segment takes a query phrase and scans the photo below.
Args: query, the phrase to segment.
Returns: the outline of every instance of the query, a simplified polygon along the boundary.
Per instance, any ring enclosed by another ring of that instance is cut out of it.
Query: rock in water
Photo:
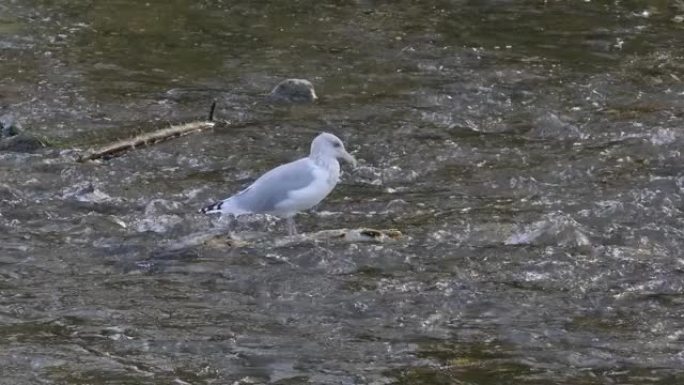
[[[42,141],[32,135],[21,131],[16,121],[13,116],[9,114],[0,116],[0,151],[19,152],[32,152],[44,147],[46,146]]]
[[[20,134],[15,120],[13,116],[9,114],[4,115],[0,116],[0,138],[7,138]]]
[[[588,232],[584,227],[570,216],[566,214],[555,212],[547,215],[541,220],[525,226],[521,230],[510,235],[504,242],[507,245],[524,245],[547,246],[576,247],[591,246],[590,238],[587,236]]]
[[[268,96],[268,101],[276,103],[302,103],[302,104],[314,102],[318,98],[315,92],[313,85],[310,81],[303,79],[286,79],[277,85]]]

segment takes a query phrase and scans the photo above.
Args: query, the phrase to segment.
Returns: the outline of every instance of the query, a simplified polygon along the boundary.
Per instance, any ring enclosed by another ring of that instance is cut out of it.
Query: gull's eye
[[[341,143],[337,142],[334,142],[333,145],[334,148],[339,148],[341,147]]]

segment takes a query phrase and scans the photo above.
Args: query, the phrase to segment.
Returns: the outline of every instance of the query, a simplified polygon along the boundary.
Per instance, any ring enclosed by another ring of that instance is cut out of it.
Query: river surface
[[[0,115],[12,114],[25,131],[42,138],[49,146],[35,152],[0,152],[0,384],[671,384],[684,383],[684,178],[684,3],[680,1],[507,1],[262,1],[6,0],[0,3]],[[321,205],[297,217],[300,232],[347,228],[399,229],[402,239],[376,244],[287,238],[284,223],[273,218],[247,217],[234,224],[236,234],[259,234],[258,241],[232,246],[225,242],[177,245],[192,236],[220,229],[222,222],[196,213],[205,204],[239,190],[272,166],[304,156],[317,131],[336,133],[361,163],[355,170],[345,165],[341,183]],[[79,163],[74,158],[85,149],[142,132],[206,117],[211,101],[217,100],[216,117],[230,124],[132,152],[106,161]],[[320,99],[313,105],[268,105],[263,97],[284,78],[307,78],[314,84]]]

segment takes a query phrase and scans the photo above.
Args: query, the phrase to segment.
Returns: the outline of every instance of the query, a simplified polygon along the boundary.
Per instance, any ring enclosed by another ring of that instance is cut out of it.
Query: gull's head
[[[346,151],[343,142],[336,136],[329,133],[320,133],[313,141],[311,147],[311,155],[321,157],[331,157],[344,160],[356,167],[356,159]]]
[[[271,99],[275,101],[298,103],[309,103],[314,102],[318,98],[315,92],[313,85],[310,81],[303,79],[286,79],[277,85],[272,91],[270,95]]]

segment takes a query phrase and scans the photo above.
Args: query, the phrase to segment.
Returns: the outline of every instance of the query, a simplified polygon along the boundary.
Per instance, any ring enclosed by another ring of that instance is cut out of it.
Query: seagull
[[[265,173],[247,188],[228,198],[202,208],[200,213],[211,214],[216,213],[235,216],[246,214],[269,214],[286,219],[288,234],[293,235],[297,234],[294,217],[298,212],[309,209],[321,202],[334,188],[339,181],[340,173],[340,165],[337,159],[342,159],[355,166],[357,161],[346,150],[341,140],[333,134],[327,133],[320,133],[312,142],[309,156],[277,167]]]

